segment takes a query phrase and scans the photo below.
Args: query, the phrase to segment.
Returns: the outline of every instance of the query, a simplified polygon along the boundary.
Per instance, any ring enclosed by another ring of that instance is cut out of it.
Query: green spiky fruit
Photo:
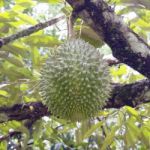
[[[57,49],[55,53],[50,55],[48,59],[43,67],[41,71],[40,88],[41,94],[43,101],[48,107],[54,116],[58,116],[63,119],[74,121],[80,121],[94,116],[105,104],[110,94],[111,89],[110,82],[110,78],[107,64],[103,61],[102,56],[97,49],[96,49],[91,45],[87,43],[80,39],[72,40],[66,42],[59,47]]]

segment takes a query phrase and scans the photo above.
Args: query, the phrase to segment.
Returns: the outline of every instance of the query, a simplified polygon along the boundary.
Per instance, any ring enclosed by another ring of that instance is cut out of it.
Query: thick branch
[[[114,14],[113,10],[102,0],[95,0],[97,1],[87,0],[80,1],[72,0],[67,0],[67,1],[74,9],[74,14],[78,14],[85,22],[87,24],[109,45],[111,47],[113,54],[119,61],[124,63],[128,65],[147,77],[150,78],[150,46],[143,41],[138,35],[129,29],[127,25],[124,24],[122,19],[118,16]]]
[[[113,85],[113,88],[112,95],[104,108],[118,108],[122,107],[126,105],[133,107],[135,107],[140,104],[150,102],[150,80],[144,80],[136,83],[125,85]],[[32,103],[21,104],[17,104],[11,107],[0,107],[0,114],[6,114],[7,118],[8,118],[7,121],[12,120],[17,120],[19,121],[28,119],[32,120],[36,120],[39,119],[44,116],[48,116],[52,114],[49,112],[47,107],[40,102],[30,102]]]
[[[50,115],[50,111],[49,113],[48,110],[46,106],[45,106],[40,102],[30,102],[32,103],[18,104],[13,105],[15,106],[9,107],[0,107],[0,113],[5,114],[7,114],[8,119],[7,120],[7,121],[12,120],[17,120],[19,121],[28,119],[32,120],[36,120],[44,116],[46,116]]]
[[[54,24],[55,24],[61,20],[65,18],[65,16],[60,16],[62,17],[55,18],[46,22],[37,24],[37,25],[30,27],[21,31],[17,33],[4,38],[1,38],[0,41],[0,47],[2,47],[4,45],[8,44],[8,43],[20,38],[24,37],[36,32],[45,28]]]
[[[112,95],[107,104],[105,107],[106,108],[118,108],[122,107],[126,105],[133,107],[137,107],[135,106],[139,105],[143,103],[147,103],[150,102],[150,80],[146,79],[135,83],[123,85],[118,84],[117,86],[116,83],[113,87],[113,90]]]

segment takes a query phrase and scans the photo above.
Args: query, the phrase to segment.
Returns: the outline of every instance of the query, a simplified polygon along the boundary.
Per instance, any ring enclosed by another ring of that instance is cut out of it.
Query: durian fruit
[[[47,106],[53,115],[58,117],[64,119],[72,121],[81,121],[93,117],[101,109],[102,109],[106,102],[109,97],[111,91],[110,78],[108,69],[108,65],[106,64],[102,58],[102,56],[97,49],[96,49],[91,45],[80,39],[73,39],[66,42],[58,47],[55,53],[51,54],[41,70],[40,89],[41,96],[43,101]]]

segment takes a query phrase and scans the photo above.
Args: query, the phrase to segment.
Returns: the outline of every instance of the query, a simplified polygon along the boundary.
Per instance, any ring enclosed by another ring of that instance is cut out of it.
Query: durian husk
[[[41,70],[40,87],[40,93],[43,101],[54,116],[58,117],[75,122],[76,121],[81,121],[95,116],[96,113],[103,108],[110,95],[111,91],[111,84],[110,86],[111,79],[109,73],[109,68],[102,58],[103,57],[98,50],[88,43],[80,39],[72,39],[59,46],[54,53],[50,55],[46,62]]]

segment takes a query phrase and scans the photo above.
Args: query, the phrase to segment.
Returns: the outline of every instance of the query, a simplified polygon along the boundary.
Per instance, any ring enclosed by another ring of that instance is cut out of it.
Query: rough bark
[[[88,25],[109,45],[112,50],[113,54],[119,61],[124,63],[128,65],[142,74],[149,78],[150,78],[150,46],[127,26],[123,22],[122,18],[116,15],[115,14],[111,7],[107,5],[107,3],[102,0],[83,0],[79,1],[73,0],[67,0],[68,3],[73,7],[75,16],[77,15],[84,20],[84,22]]]
[[[113,85],[113,89],[112,94],[105,107],[103,108],[118,108],[122,107],[126,105],[133,107],[135,107],[142,103],[146,103],[150,102],[150,80],[144,80],[136,83],[125,85]],[[11,107],[0,107],[0,114],[4,114],[7,116],[7,120],[0,120],[1,123],[6,121],[17,120],[19,121],[28,119],[31,120],[35,120],[39,119],[44,116],[48,116],[52,115],[50,111],[49,112],[47,106],[43,105],[42,102],[30,102],[32,103],[21,104],[17,104]]]

